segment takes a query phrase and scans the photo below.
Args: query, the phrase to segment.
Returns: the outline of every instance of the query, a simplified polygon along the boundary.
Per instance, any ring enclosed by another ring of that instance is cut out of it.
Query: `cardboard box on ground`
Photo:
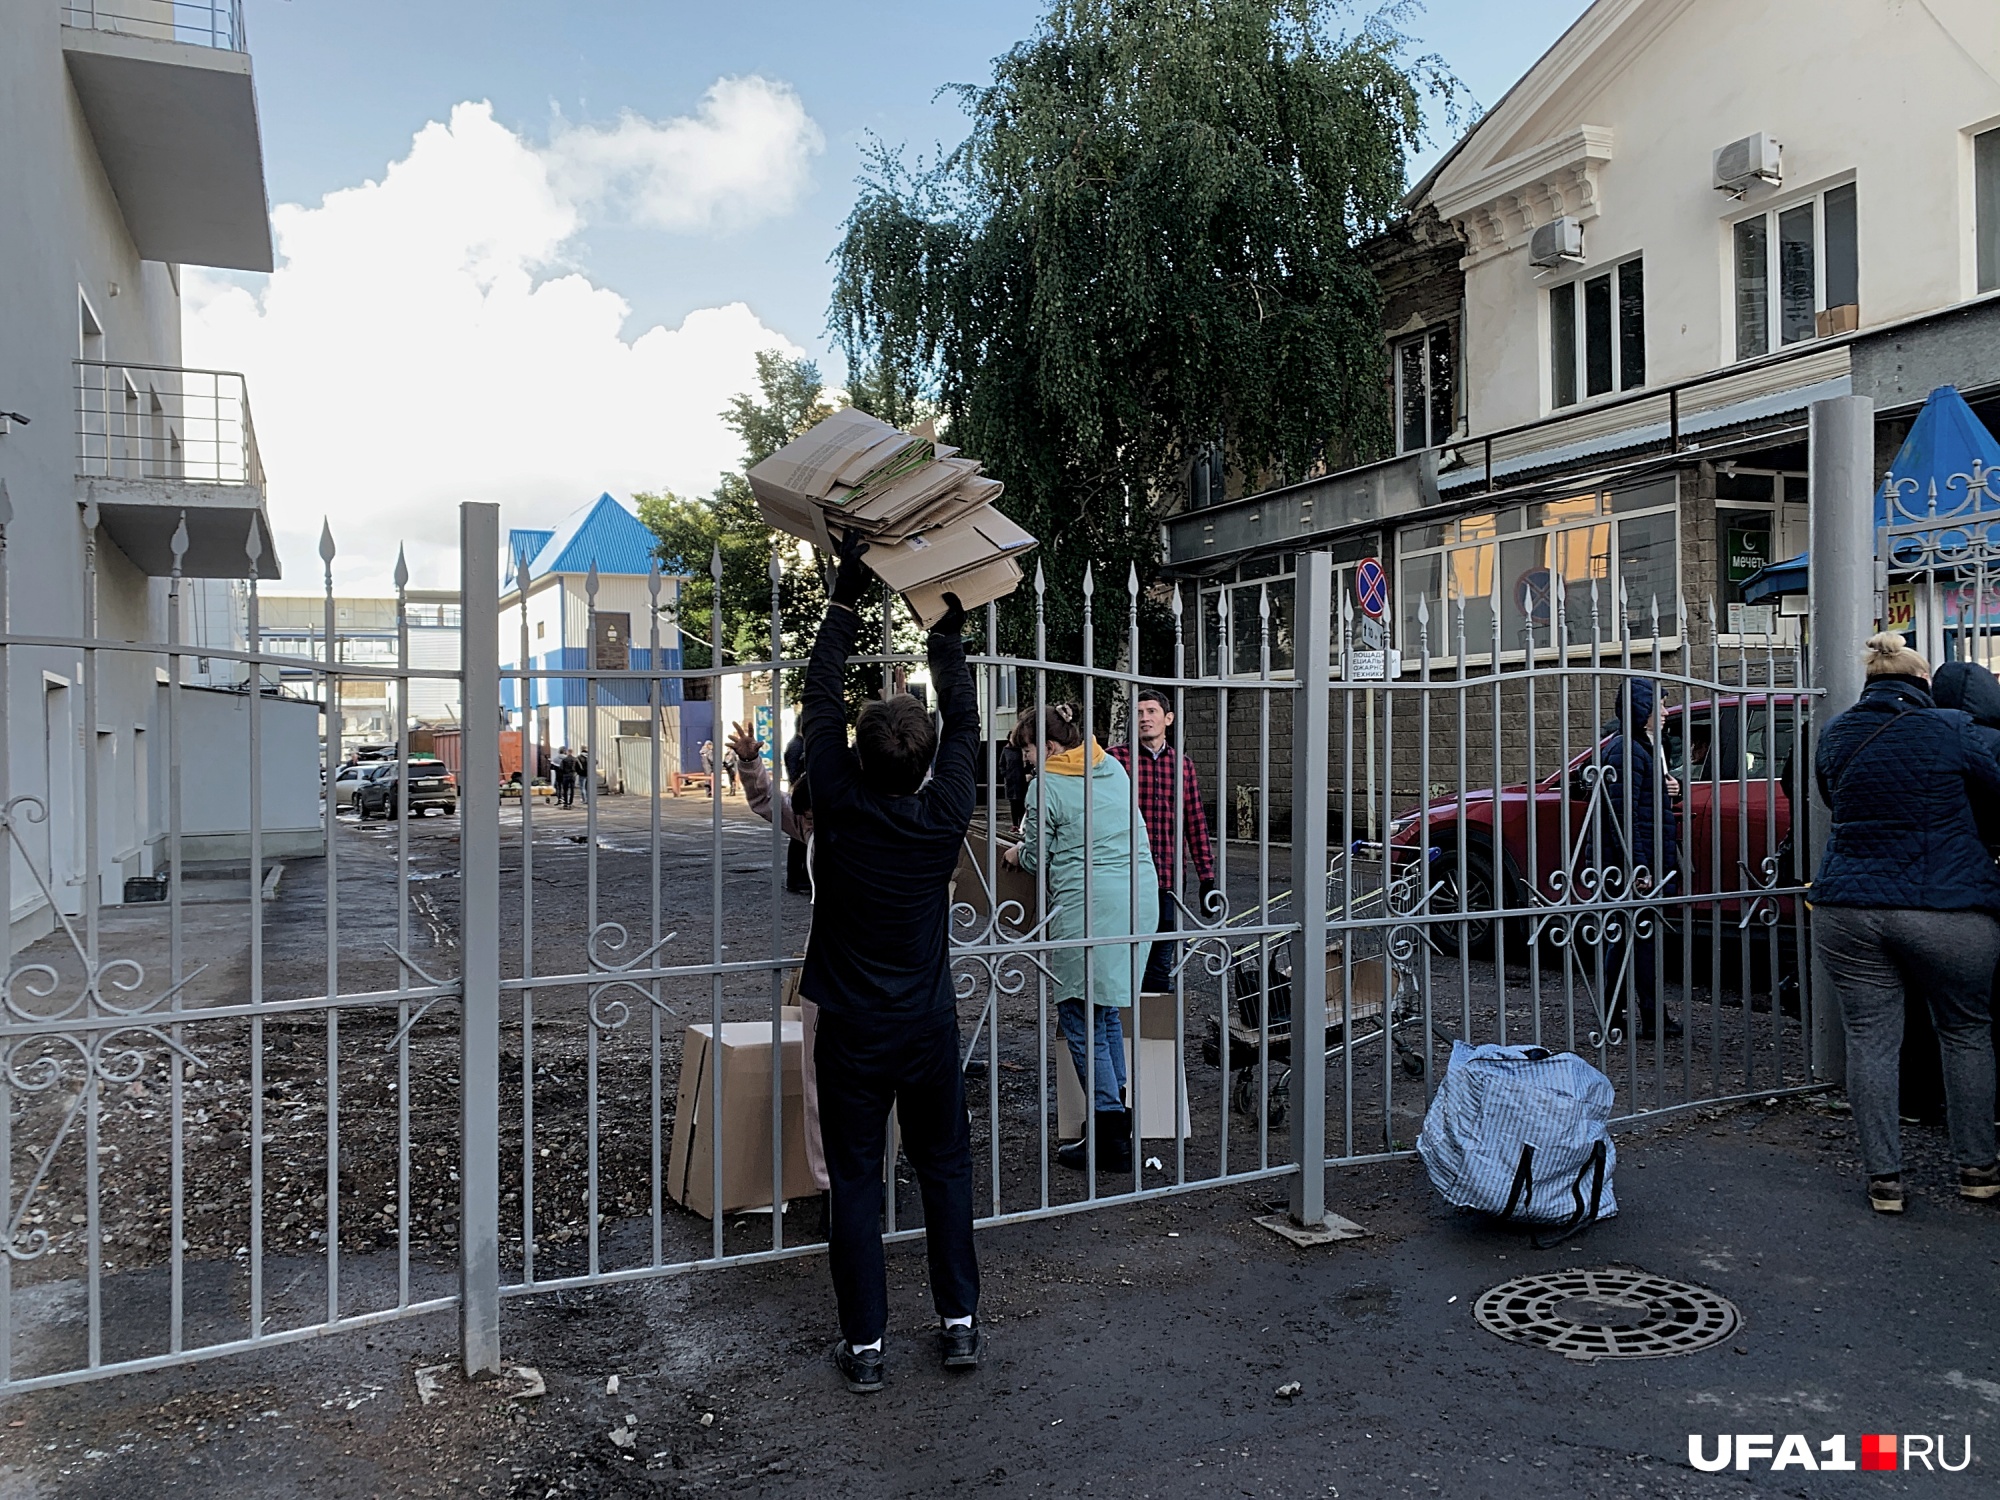
[[[668,1167],[668,1193],[675,1201],[706,1218],[714,1218],[714,1150],[718,1134],[722,1143],[722,1213],[770,1207],[772,1182],[772,1027],[768,1020],[723,1023],[720,1048],[711,1045],[713,1027],[704,1022],[685,1029],[678,1101]],[[789,1005],[782,1010],[783,1190],[786,1199],[809,1196],[817,1192],[805,1156],[801,1013]],[[719,1132],[709,1122],[718,1070],[722,1095]]]
[[[1122,1017],[1128,1078],[1128,1102],[1136,1103],[1136,1136],[1141,1139],[1187,1138],[1192,1135],[1184,1053],[1176,1055],[1174,1014],[1177,996],[1170,993],[1142,993],[1137,1004],[1137,1037],[1133,1035],[1133,1012],[1129,1008]],[[1057,1075],[1058,1137],[1076,1139],[1083,1134],[1084,1099],[1079,1078],[1065,1042],[1058,1035],[1051,1048]]]
[[[857,530],[869,538],[868,565],[908,601],[924,625],[934,624],[947,610],[942,595],[953,592],[969,612],[1012,593],[1023,577],[1019,560],[1036,545],[1035,539],[992,507],[1004,486],[978,473],[978,462],[957,456],[957,450],[896,429],[851,407],[829,417],[751,469],[748,478],[766,523],[831,552],[834,531]]]

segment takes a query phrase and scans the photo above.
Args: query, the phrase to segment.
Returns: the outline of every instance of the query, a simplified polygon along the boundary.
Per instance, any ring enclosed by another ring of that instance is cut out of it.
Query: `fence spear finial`
[[[407,565],[404,547],[399,543],[398,555],[393,575],[393,581],[399,593],[407,588],[410,576],[409,570]]]

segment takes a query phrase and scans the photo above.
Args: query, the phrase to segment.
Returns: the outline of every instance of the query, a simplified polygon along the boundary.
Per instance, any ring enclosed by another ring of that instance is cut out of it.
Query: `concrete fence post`
[[[1816,731],[1857,702],[1863,685],[1862,642],[1873,632],[1880,613],[1875,587],[1873,400],[1850,395],[1814,402],[1809,411],[1809,644],[1811,684],[1822,692],[1813,710]],[[1845,1082],[1844,1037],[1839,1005],[1815,950],[1811,968],[1810,1028],[1813,1077],[1818,1082]],[[1820,798],[1810,763],[1799,766],[1799,780],[1811,788],[1810,871],[1818,872],[1831,824],[1830,811]]]
[[[1294,602],[1294,705],[1292,719],[1292,892],[1300,929],[1294,938],[1291,986],[1291,1151],[1298,1170],[1292,1180],[1289,1211],[1296,1225],[1317,1230],[1325,1221],[1326,1071],[1322,1054],[1326,1020],[1327,878],[1328,854],[1331,628],[1335,605],[1333,560],[1328,552],[1299,553]]]
[[[460,952],[463,995],[461,1014],[460,1247],[460,1334],[463,1371],[468,1376],[498,1373],[500,1368],[499,1225],[499,1034],[500,1030],[499,917],[499,507],[493,503],[461,504],[462,759],[460,768],[461,866]]]

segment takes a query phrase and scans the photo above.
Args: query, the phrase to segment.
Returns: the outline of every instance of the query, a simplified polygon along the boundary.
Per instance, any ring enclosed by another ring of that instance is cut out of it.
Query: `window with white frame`
[[[1982,293],[2000,289],[2000,127],[1974,136],[1975,218],[1977,290]]]
[[[1196,676],[1207,678],[1254,678],[1262,668],[1264,657],[1264,616],[1260,599],[1270,597],[1270,669],[1273,677],[1292,675],[1292,622],[1298,577],[1292,553],[1245,562],[1224,576],[1201,583],[1196,615],[1201,624],[1192,643]],[[1354,563],[1381,550],[1378,535],[1334,543],[1334,592],[1330,623],[1334,645],[1334,677],[1343,673],[1342,650],[1347,647],[1339,617],[1342,600],[1354,599]]]
[[[1608,393],[1642,387],[1646,382],[1646,358],[1643,260],[1635,257],[1609,269],[1549,289],[1551,405],[1557,409]]]
[[[1455,434],[1459,422],[1456,329],[1451,322],[1427,327],[1422,333],[1396,341],[1391,347],[1398,451],[1406,453],[1444,444]]]
[[[1742,359],[1858,326],[1858,226],[1856,186],[1847,184],[1788,205],[1771,209],[1737,221],[1730,229],[1736,357]]]
[[[1502,658],[1522,659],[1528,650],[1553,653],[1558,647],[1587,648],[1594,639],[1608,645],[1620,641],[1618,585],[1625,590],[1626,629],[1635,645],[1651,642],[1656,632],[1663,641],[1679,636],[1679,542],[1676,480],[1670,477],[1628,490],[1588,493],[1463,516],[1453,521],[1406,529],[1398,538],[1399,585],[1396,606],[1399,645],[1406,669],[1418,666],[1426,650],[1433,664],[1492,659],[1496,646]],[[1427,622],[1419,618],[1419,600],[1427,603]]]

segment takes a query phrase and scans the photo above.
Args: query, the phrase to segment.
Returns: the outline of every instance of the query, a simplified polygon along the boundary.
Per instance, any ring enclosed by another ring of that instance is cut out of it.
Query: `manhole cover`
[[[1502,1338],[1547,1347],[1573,1360],[1659,1357],[1689,1354],[1726,1339],[1740,1326],[1740,1314],[1731,1302],[1706,1289],[1629,1268],[1574,1270],[1516,1278],[1484,1292],[1474,1305],[1475,1320]]]

